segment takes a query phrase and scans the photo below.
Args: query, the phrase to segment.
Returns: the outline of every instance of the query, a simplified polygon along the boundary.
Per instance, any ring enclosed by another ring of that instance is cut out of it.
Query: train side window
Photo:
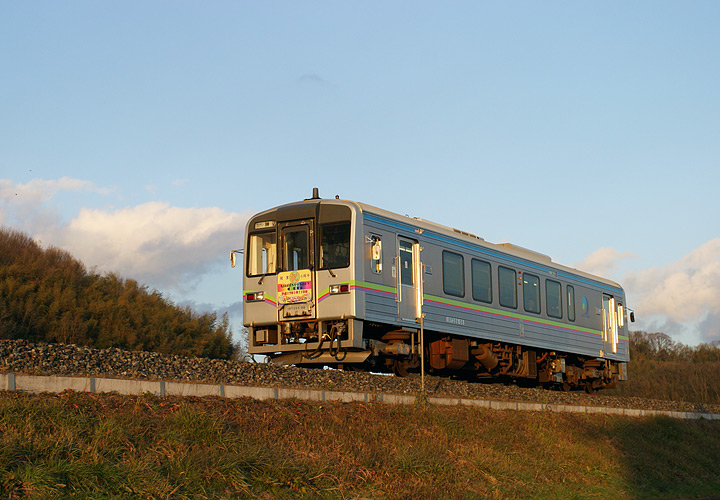
[[[443,289],[446,294],[460,297],[464,297],[464,263],[462,255],[447,251],[443,251]]]
[[[574,287],[567,285],[567,297],[568,319],[574,322],[576,318],[575,315],[575,302]]]
[[[540,293],[539,278],[534,275],[523,273],[523,293],[524,309],[525,311],[540,314]]]
[[[338,223],[328,224],[321,225],[321,244],[320,249],[321,269],[329,269],[344,268],[350,266],[350,221]]]
[[[376,235],[371,235],[370,240],[371,247],[370,248],[370,253],[371,269],[373,273],[378,274],[382,274],[382,241],[380,236]]]
[[[247,273],[248,276],[258,276],[268,274],[274,274],[276,271],[276,232],[267,232],[265,233],[251,234],[249,242]]]
[[[501,306],[512,308],[517,308],[516,272],[513,270],[499,265],[498,272],[499,296],[499,302]]]
[[[472,288],[473,298],[478,301],[488,303],[492,303],[492,291],[491,266],[488,262],[472,259],[471,263],[472,271]]]
[[[548,316],[560,319],[563,315],[562,308],[562,287],[560,283],[552,280],[546,280],[546,307]]]

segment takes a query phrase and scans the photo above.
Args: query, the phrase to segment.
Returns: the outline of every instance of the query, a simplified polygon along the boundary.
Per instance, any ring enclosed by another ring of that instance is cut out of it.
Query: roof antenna
[[[319,194],[319,189],[316,187],[314,187],[313,190],[312,198],[310,199],[320,199]]]

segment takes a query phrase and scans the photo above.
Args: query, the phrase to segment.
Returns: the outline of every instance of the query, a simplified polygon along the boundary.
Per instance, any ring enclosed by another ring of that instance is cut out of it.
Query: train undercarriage
[[[588,394],[603,388],[613,388],[618,381],[626,379],[625,364],[616,361],[525,346],[450,335],[432,331],[424,331],[425,372],[430,374],[479,381],[499,381],[516,383],[520,385],[535,385],[567,391],[584,389]],[[327,366],[347,370],[392,373],[401,377],[419,373],[421,368],[419,330],[368,323],[363,328],[364,348],[348,347],[349,329],[346,319],[322,322],[314,321],[280,323],[277,329],[257,330],[251,341],[297,347],[295,351],[268,354],[269,360],[277,363],[311,367]]]

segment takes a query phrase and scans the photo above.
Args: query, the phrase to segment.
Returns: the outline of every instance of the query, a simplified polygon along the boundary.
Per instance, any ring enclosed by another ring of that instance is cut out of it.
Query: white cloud
[[[8,179],[0,179],[0,225],[10,225],[17,229],[33,234],[61,224],[60,218],[56,209],[46,206],[58,193],[65,191],[72,192],[90,192],[105,195],[109,194],[110,190],[98,187],[93,182],[65,177],[56,180],[34,179],[24,184],[16,184]]]
[[[0,199],[11,204],[35,205],[40,204],[49,200],[61,191],[86,192],[97,192],[103,194],[108,194],[109,190],[97,187],[91,182],[67,177],[63,177],[57,180],[34,179],[25,184],[15,184],[11,181],[7,179],[0,179]]]
[[[668,324],[696,325],[701,340],[708,341],[720,338],[720,237],[707,242],[672,264],[629,273],[623,278],[623,283],[634,298],[636,309],[640,317],[649,317],[649,323],[665,320]]]
[[[626,290],[628,305],[636,311],[637,323],[631,327],[651,331],[660,331],[679,338],[684,343],[709,342],[720,339],[720,237],[705,243],[673,263],[663,266],[629,272],[617,279]],[[573,267],[604,277],[612,277],[623,260],[636,257],[633,253],[619,251],[613,248],[599,248]]]
[[[611,277],[619,262],[636,256],[631,252],[621,252],[613,248],[604,247],[597,250],[590,254],[583,260],[573,265],[576,268],[603,277]]]
[[[180,289],[188,288],[232,249],[241,246],[247,215],[228,212],[216,207],[204,208],[181,208],[158,202],[152,202],[111,212],[95,209],[82,209],[78,216],[54,234],[45,235],[45,239],[66,249],[89,266],[96,266],[101,271],[113,271],[155,287],[168,286]]]
[[[164,203],[154,202],[116,210],[84,208],[68,222],[62,220],[57,207],[51,206],[51,201],[61,192],[89,192],[107,195],[111,190],[100,188],[88,181],[64,177],[57,180],[36,179],[25,184],[16,184],[9,180],[0,179],[0,223],[25,232],[46,246],[52,245],[64,248],[90,268],[103,272],[116,272],[124,278],[131,278],[156,288],[171,287],[182,292],[193,288],[208,270],[225,262],[230,250],[242,246],[244,227],[249,215],[228,212],[216,207],[196,208],[180,208]]]

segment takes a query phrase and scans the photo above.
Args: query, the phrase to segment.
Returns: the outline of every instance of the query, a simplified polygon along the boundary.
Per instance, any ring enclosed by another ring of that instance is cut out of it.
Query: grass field
[[[700,344],[696,346],[688,346],[675,342],[668,335],[661,333],[649,333],[633,330],[630,334],[630,348],[629,379],[605,394],[690,402],[704,404],[720,404],[720,345]]]
[[[0,392],[0,489],[4,498],[264,498],[422,499],[427,498],[488,499],[670,499],[720,496],[720,422],[682,421],[664,417],[636,418],[593,415],[493,411],[473,408],[300,402],[296,401],[264,402],[246,399],[192,398],[73,393],[34,395]]]
[[[692,402],[706,404],[720,404],[720,362],[708,362],[700,363],[669,361],[660,361],[639,356],[631,361],[630,367],[631,371],[629,380],[618,385],[616,389],[604,391],[605,394],[615,394],[621,396],[634,396],[655,399]]]

